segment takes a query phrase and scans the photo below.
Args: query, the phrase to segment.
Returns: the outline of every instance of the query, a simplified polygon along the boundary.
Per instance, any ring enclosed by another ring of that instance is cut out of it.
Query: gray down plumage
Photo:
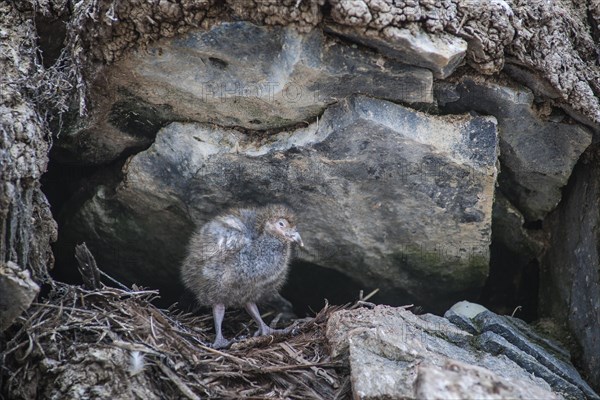
[[[273,218],[283,218],[291,216],[290,210],[280,206],[278,210],[270,206],[259,209],[237,209],[231,210],[215,218],[204,225],[192,235],[188,249],[188,254],[183,264],[181,273],[183,282],[195,295],[199,303],[203,305],[223,304],[227,306],[239,306],[249,302],[259,301],[263,296],[279,290],[285,281],[292,243],[265,229],[266,213]]]
[[[184,284],[195,296],[200,304],[212,306],[216,335],[213,348],[227,347],[231,343],[222,336],[221,325],[226,307],[243,305],[258,325],[258,334],[288,334],[289,329],[278,330],[267,326],[262,319],[255,303],[261,298],[280,289],[286,278],[292,243],[297,243],[303,246],[302,239],[297,231],[294,213],[287,207],[280,205],[270,205],[260,208],[238,208],[232,209],[208,222],[193,234],[190,240],[187,255],[181,267],[181,277]]]

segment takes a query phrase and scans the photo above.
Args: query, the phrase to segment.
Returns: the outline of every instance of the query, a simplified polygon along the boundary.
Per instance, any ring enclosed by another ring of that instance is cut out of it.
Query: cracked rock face
[[[599,399],[598,395],[586,384],[570,362],[568,352],[558,344],[538,334],[522,321],[514,318],[497,315],[475,304],[463,302],[462,307],[455,306],[447,312],[444,318],[430,314],[416,315],[402,308],[377,306],[373,309],[342,310],[334,313],[327,323],[326,333],[333,357],[347,357],[350,369],[353,396],[360,399],[383,399],[398,398],[413,399],[436,398],[485,399]],[[469,306],[476,306],[478,310],[470,314]]]
[[[384,28],[383,32],[371,30],[362,31],[362,30],[341,25],[329,24],[326,29],[337,34],[348,37],[354,41],[376,48],[383,54],[393,59],[397,59],[402,62],[410,61],[410,64],[430,69],[436,78],[445,78],[451,75],[464,59],[467,49],[467,42],[455,36],[443,33],[432,35],[419,29],[415,24],[408,24],[406,28],[401,28],[390,26]],[[383,35],[384,39],[379,35]]]
[[[159,41],[123,60],[96,79],[92,116],[85,120],[75,120],[54,151],[59,159],[89,164],[107,163],[122,155],[148,146],[156,132],[170,120],[206,122],[225,127],[238,127],[251,130],[279,129],[299,125],[306,126],[320,116],[328,105],[354,93],[405,103],[431,103],[433,76],[430,70],[409,65],[382,56],[374,51],[326,37],[319,28],[303,34],[291,28],[257,26],[247,22],[221,23],[208,31],[196,31],[175,39]]]
[[[456,84],[442,84],[438,87],[440,102],[444,110],[451,112],[466,112],[470,110],[497,117],[500,142],[500,157],[502,173],[499,178],[502,192],[523,214],[527,221],[542,220],[548,212],[554,209],[561,199],[561,190],[566,184],[579,157],[592,141],[592,132],[580,125],[562,121],[566,117],[559,115],[542,117],[533,104],[534,96],[530,90],[522,86],[507,86],[469,77],[465,77]]]
[[[543,314],[553,318],[561,324],[566,323],[583,350],[582,357],[585,371],[596,390],[600,389],[600,306],[600,256],[598,250],[598,227],[600,223],[600,187],[597,147],[590,156],[586,153],[586,161],[575,169],[569,193],[559,207],[547,218],[549,231],[552,235],[552,245],[542,258],[546,268],[541,278],[541,308]]]
[[[149,149],[130,158],[123,168],[123,180],[115,187],[101,186],[63,221],[66,235],[59,240],[66,247],[84,239],[102,266],[120,265],[125,267],[109,272],[128,279],[145,276],[145,283],[159,288],[177,281],[177,271],[193,223],[202,223],[229,206],[287,202],[297,211],[300,230],[308,248],[295,254],[300,259],[338,270],[365,284],[392,290],[399,302],[413,300],[426,305],[445,305],[481,287],[487,275],[493,195],[496,178],[497,140],[495,118],[460,116],[438,117],[417,112],[389,102],[358,96],[329,108],[318,122],[294,131],[284,132],[262,140],[236,131],[203,124],[170,124],[159,132],[155,142]]]

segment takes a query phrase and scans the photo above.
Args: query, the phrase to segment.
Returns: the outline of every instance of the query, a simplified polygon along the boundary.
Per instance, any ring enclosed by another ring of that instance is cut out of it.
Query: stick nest
[[[0,397],[15,398],[221,398],[226,399],[253,398],[326,399],[347,398],[349,394],[348,370],[342,361],[329,358],[324,326],[332,312],[341,308],[326,306],[314,318],[300,319],[294,336],[251,338],[248,317],[241,312],[227,313],[225,326],[241,327],[236,336],[239,340],[229,350],[219,351],[208,346],[213,336],[212,316],[195,316],[172,309],[162,310],[151,304],[158,292],[138,289],[128,290],[104,286],[91,290],[55,282],[54,288],[43,302],[33,304],[9,330],[4,333],[0,379]]]

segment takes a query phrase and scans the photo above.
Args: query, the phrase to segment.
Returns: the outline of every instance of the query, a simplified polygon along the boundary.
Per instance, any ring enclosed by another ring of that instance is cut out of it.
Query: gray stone
[[[490,273],[488,282],[493,282],[485,292],[485,298],[482,299],[490,308],[499,313],[506,314],[518,313],[519,318],[532,319],[537,315],[537,302],[536,295],[532,292],[537,290],[537,274],[539,263],[538,259],[543,251],[545,243],[541,223],[527,224],[522,214],[503,194],[501,189],[496,191],[492,217],[492,243],[490,249]]]
[[[436,78],[445,78],[451,75],[462,62],[466,54],[467,48],[467,42],[461,38],[444,32],[439,32],[434,34],[424,31],[416,24],[408,24],[402,28],[388,26],[381,30],[375,30],[358,27],[352,27],[330,23],[326,26],[327,30],[349,38],[354,41],[377,49],[386,56],[404,63],[430,69]]]
[[[586,399],[586,397],[579,388],[566,380],[555,374],[542,364],[534,357],[522,351],[501,336],[492,332],[485,332],[476,338],[477,346],[493,355],[502,355],[507,357],[512,360],[524,370],[534,375],[543,379],[557,392],[569,399]],[[594,395],[593,399],[599,398]]]
[[[561,199],[561,188],[565,186],[575,164],[592,139],[592,133],[580,125],[552,121],[542,118],[533,108],[533,94],[529,89],[519,86],[511,87],[486,81],[479,78],[465,77],[456,84],[442,84],[436,89],[442,109],[447,112],[463,112],[474,111],[495,116],[498,120],[500,143],[500,157],[502,174],[499,178],[501,190],[506,196],[523,214],[528,222],[543,219],[549,211],[553,210]]]
[[[598,251],[600,216],[600,168],[596,149],[575,169],[570,185],[570,189],[558,209],[545,220],[550,238],[550,244],[542,259],[541,263],[544,273],[540,275],[540,315],[551,318],[561,324],[566,324],[582,350],[580,362],[592,385],[596,390],[600,390],[600,258]]]
[[[524,227],[526,222],[522,214],[501,192],[497,192],[495,199],[493,213],[494,235],[494,239],[506,249],[519,257],[521,264],[525,264],[541,255],[544,245],[542,238],[537,235],[535,231],[529,230]]]
[[[418,367],[418,378],[415,385],[415,399],[453,399],[462,400],[470,399],[474,400],[495,399],[522,399],[526,400],[535,399],[559,399],[560,396],[535,386],[522,387],[518,382],[510,381],[487,369],[463,363],[453,360],[449,360],[442,366],[434,365],[424,362]]]
[[[491,211],[496,176],[497,142],[494,118],[460,116],[440,117],[423,114],[386,101],[356,97],[328,109],[319,121],[305,128],[279,134],[262,140],[239,132],[205,125],[174,123],[163,129],[149,149],[130,158],[123,168],[121,183],[97,187],[88,199],[73,205],[62,219],[64,233],[59,247],[68,250],[77,242],[85,241],[98,261],[99,267],[128,280],[144,276],[144,284],[176,292],[177,270],[194,222],[200,224],[228,206],[284,201],[296,209],[306,249],[295,254],[300,259],[338,270],[366,285],[392,291],[396,299],[412,300],[436,308],[444,307],[479,289],[486,279],[489,257]]]
[[[355,399],[411,398],[414,392],[413,387],[417,375],[415,362],[411,362],[410,357],[398,358],[385,353],[387,349],[382,349],[374,352],[372,347],[373,335],[366,332],[362,335],[353,336],[349,345],[348,357],[351,368],[352,391]]]
[[[56,144],[62,160],[74,160],[85,163],[106,163],[124,154],[147,147],[158,130],[168,121],[189,121],[213,123],[223,127],[239,127],[252,130],[278,129],[300,125],[307,126],[320,116],[328,105],[354,93],[405,103],[432,103],[432,72],[426,69],[409,66],[366,49],[362,49],[326,37],[319,28],[303,34],[290,27],[275,27],[257,26],[247,22],[221,23],[208,31],[196,31],[174,39],[163,39],[105,69],[91,86],[94,105],[91,116],[83,120],[77,118]]]
[[[479,304],[466,301],[460,301],[452,306],[449,311],[453,311],[457,314],[471,319],[480,314],[489,310],[483,306]]]
[[[9,261],[6,263],[0,263],[0,332],[2,332],[10,326],[20,314],[27,310],[39,292],[40,288],[31,278],[29,271],[20,269],[15,263]]]
[[[402,398],[411,399],[432,398],[559,399],[560,395],[552,390],[548,383],[524,370],[512,361],[502,355],[492,355],[473,347],[473,336],[455,327],[445,319],[431,315],[417,316],[401,308],[378,306],[373,309],[344,310],[334,313],[328,321],[326,333],[334,357],[348,356],[354,399],[379,399]]]
[[[478,314],[473,321],[479,325],[482,334],[478,342],[484,349],[506,355],[531,373],[544,378],[555,390],[563,392],[566,397],[586,399],[600,399],[600,398],[581,377],[570,362],[568,354],[559,345],[541,337],[525,324],[517,319],[498,315],[489,311]],[[496,335],[500,335],[503,340],[499,339]],[[491,331],[494,335],[488,335]]]
[[[507,63],[503,70],[509,74],[515,80],[531,89],[536,96],[555,99],[562,109],[571,117],[577,121],[589,127],[594,131],[596,135],[600,134],[600,124],[582,113],[582,112],[575,109],[566,102],[562,102],[562,94],[546,79],[533,71],[518,65]]]
[[[517,318],[498,315],[477,304],[462,301],[456,304],[444,315],[450,322],[476,336],[477,347],[493,354],[501,354],[507,357],[535,376],[540,376],[551,385],[554,390],[561,393],[567,398],[582,399],[600,399],[594,391],[583,379],[571,363],[569,352],[560,344],[539,334],[523,321]]]
[[[444,315],[445,318],[460,328],[472,334],[476,334],[479,333],[479,327],[473,322],[473,318],[480,313],[488,310],[486,308],[478,304],[465,301],[461,301],[452,306]]]
[[[444,314],[444,318],[448,319],[451,322],[458,327],[462,329],[471,334],[477,334],[479,331],[477,326],[473,323],[471,318],[468,317],[455,312],[454,310],[450,309]]]

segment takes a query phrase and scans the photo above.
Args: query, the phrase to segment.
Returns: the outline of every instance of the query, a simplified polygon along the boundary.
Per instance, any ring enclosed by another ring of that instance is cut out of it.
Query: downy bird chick
[[[216,337],[212,347],[217,348],[225,347],[230,344],[222,335],[221,327],[226,307],[244,306],[259,328],[257,334],[264,335],[288,332],[269,328],[262,319],[256,304],[261,298],[280,289],[286,279],[292,243],[296,243],[303,247],[303,242],[296,228],[296,219],[291,209],[282,205],[268,205],[260,208],[233,208],[209,221],[194,233],[190,240],[187,255],[181,268],[181,275],[184,285],[193,293],[200,304],[212,306]]]

